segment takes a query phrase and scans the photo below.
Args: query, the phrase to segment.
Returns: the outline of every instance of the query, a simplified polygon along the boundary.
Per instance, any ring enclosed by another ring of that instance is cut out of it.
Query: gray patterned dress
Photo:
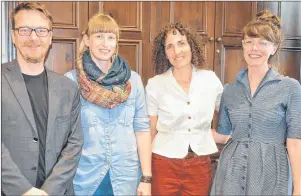
[[[301,87],[298,81],[288,77],[284,77],[272,69],[269,70],[260,84],[253,96],[251,97],[248,79],[247,68],[238,73],[235,84],[230,84],[225,86],[221,102],[218,128],[216,132],[226,135],[232,135],[232,141],[226,145],[221,154],[219,163],[211,190],[210,195],[290,195],[292,191],[292,179],[290,163],[284,143],[287,138],[297,138],[301,139]]]

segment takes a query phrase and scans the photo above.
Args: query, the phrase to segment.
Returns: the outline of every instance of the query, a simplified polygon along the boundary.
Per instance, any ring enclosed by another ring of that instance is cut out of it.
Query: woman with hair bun
[[[247,68],[240,71],[237,76],[235,81],[231,84],[226,85],[223,92],[220,106],[218,128],[214,135],[215,141],[219,143],[226,143],[231,134],[232,140],[225,146],[221,154],[219,163],[211,190],[211,195],[301,195],[301,181],[301,87],[298,81],[289,77],[285,77],[276,72],[273,68],[278,62],[276,57],[283,39],[283,35],[281,31],[280,19],[266,10],[258,13],[256,17],[243,28],[243,38],[242,42],[244,59],[247,64]]]

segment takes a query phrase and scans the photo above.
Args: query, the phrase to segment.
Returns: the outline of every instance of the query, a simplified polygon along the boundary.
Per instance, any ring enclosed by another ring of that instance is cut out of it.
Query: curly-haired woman
[[[214,72],[205,69],[205,65],[200,38],[192,28],[184,24],[178,22],[173,24],[168,25],[161,30],[154,40],[153,57],[153,64],[157,75],[149,80],[146,88],[148,112],[151,122],[151,132],[153,145],[152,152],[152,172],[153,176],[152,189],[152,195],[208,195],[211,184],[211,161],[209,155],[218,151],[210,130],[211,123],[215,109],[218,109],[223,86]]]

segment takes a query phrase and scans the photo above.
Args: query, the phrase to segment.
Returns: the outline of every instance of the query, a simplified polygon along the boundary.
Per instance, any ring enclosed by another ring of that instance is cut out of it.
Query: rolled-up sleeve
[[[232,125],[229,116],[228,110],[226,106],[225,100],[225,96],[227,96],[226,87],[228,86],[226,85],[222,94],[221,99],[219,112],[218,127],[216,131],[221,134],[226,135],[231,135],[232,131]]]
[[[144,131],[149,131],[150,126],[150,122],[147,113],[146,102],[145,97],[145,93],[142,81],[140,76],[137,73],[137,81],[136,79],[137,91],[135,105],[135,112],[133,122],[133,127],[135,132]]]

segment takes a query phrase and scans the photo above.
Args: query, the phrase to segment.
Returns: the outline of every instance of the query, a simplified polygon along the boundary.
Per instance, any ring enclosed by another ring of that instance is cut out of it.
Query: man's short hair
[[[50,21],[50,29],[52,29],[53,19],[51,15],[48,11],[48,10],[44,8],[44,6],[38,3],[34,2],[25,2],[21,3],[14,8],[11,14],[12,26],[13,30],[15,27],[15,17],[18,12],[24,10],[31,10],[40,12],[44,14]]]

